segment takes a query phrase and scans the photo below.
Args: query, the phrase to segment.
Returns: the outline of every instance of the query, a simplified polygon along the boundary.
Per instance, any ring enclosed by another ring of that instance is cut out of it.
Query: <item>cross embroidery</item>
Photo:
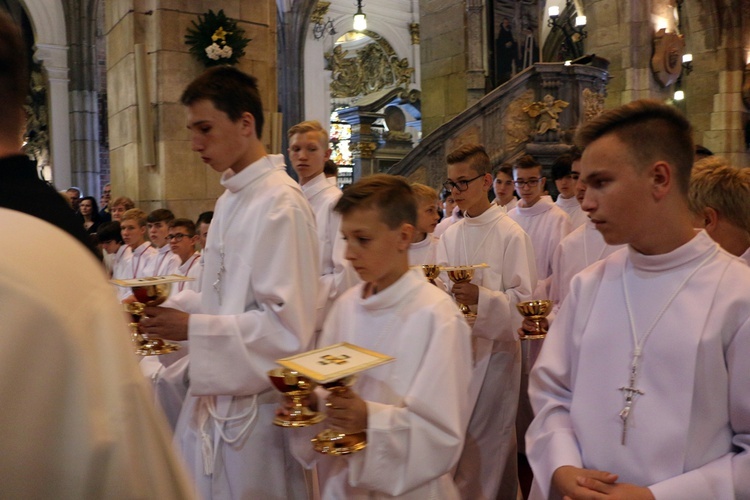
[[[326,365],[333,363],[335,363],[339,365],[347,363],[347,360],[351,357],[347,355],[343,354],[339,356],[327,355],[321,356],[322,360],[318,362],[319,364]]]

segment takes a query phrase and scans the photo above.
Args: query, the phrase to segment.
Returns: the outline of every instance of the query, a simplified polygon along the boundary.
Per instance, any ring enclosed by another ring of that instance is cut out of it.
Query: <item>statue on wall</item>
[[[549,132],[558,132],[560,128],[558,118],[563,109],[567,107],[569,103],[563,100],[555,99],[552,95],[548,94],[544,96],[543,101],[534,102],[524,108],[524,111],[532,118],[537,118],[537,129],[536,134],[543,135]]]

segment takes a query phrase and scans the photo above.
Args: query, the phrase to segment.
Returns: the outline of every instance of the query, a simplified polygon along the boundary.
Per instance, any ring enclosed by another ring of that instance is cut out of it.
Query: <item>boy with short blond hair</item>
[[[153,276],[154,262],[156,256],[158,252],[146,238],[147,224],[147,214],[140,209],[134,208],[123,213],[120,222],[121,232],[124,243],[130,247],[132,251],[131,264],[131,272],[127,279],[132,279]]]
[[[518,484],[517,469],[515,422],[520,386],[520,351],[516,328],[522,323],[515,304],[530,299],[536,276],[533,251],[529,237],[500,207],[490,202],[488,196],[493,180],[490,170],[490,159],[482,145],[466,144],[447,155],[447,178],[444,187],[450,190],[465,217],[448,228],[441,237],[438,249],[438,264],[450,266],[488,264],[489,268],[477,269],[471,282],[454,284],[451,290],[458,302],[469,306],[477,315],[472,330],[474,349],[474,366],[470,391],[470,400],[474,406],[467,433],[467,439],[455,476],[463,499],[492,498],[515,498]],[[443,276],[444,282],[449,283],[448,276]]]
[[[288,150],[292,166],[299,178],[300,185],[315,214],[321,262],[321,272],[316,323],[316,332],[322,328],[324,319],[334,300],[346,290],[357,282],[356,274],[344,257],[345,246],[340,234],[341,216],[332,209],[341,196],[341,190],[334,184],[328,182],[324,173],[325,163],[329,159],[331,151],[328,144],[328,134],[318,121],[305,121],[291,127],[288,132],[289,146]]]
[[[742,258],[750,265],[750,171],[730,166],[726,160],[715,156],[711,156],[696,162],[691,175],[688,197],[690,208],[696,217],[697,227],[704,227],[706,231],[719,245],[730,253]]]
[[[450,473],[461,453],[470,407],[467,394],[471,373],[471,345],[469,329],[451,298],[409,269],[408,252],[416,220],[416,203],[406,179],[377,173],[362,179],[346,190],[334,209],[342,215],[342,230],[347,243],[346,255],[364,282],[349,289],[335,302],[326,321],[318,345],[325,346],[344,341],[395,357],[393,362],[360,373],[354,385],[343,393],[329,393],[326,404],[327,420],[295,436],[295,449],[301,461],[310,466],[317,461],[322,499],[368,498],[455,499],[458,493]],[[313,450],[308,437],[326,426],[345,432],[367,431],[367,447],[346,457],[322,456]]]
[[[124,196],[120,196],[114,200],[111,204],[111,210],[112,220],[115,221],[120,222],[123,214],[127,211],[135,208],[135,204],[133,200],[129,198]]]
[[[439,220],[438,206],[439,200],[437,191],[426,185],[418,183],[412,183],[411,186],[417,205],[417,219],[413,239],[409,248],[409,261],[410,265],[414,265],[435,264],[437,255],[437,245],[438,239],[433,236],[436,227]]]

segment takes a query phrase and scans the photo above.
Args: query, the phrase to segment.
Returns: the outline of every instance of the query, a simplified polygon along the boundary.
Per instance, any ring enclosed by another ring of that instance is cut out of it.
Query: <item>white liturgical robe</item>
[[[439,239],[435,238],[432,234],[428,233],[422,241],[410,244],[408,251],[409,257],[409,266],[419,266],[427,264],[435,264],[437,257],[437,248]]]
[[[587,213],[582,210],[580,204],[575,196],[566,199],[561,196],[558,196],[555,202],[556,205],[566,212],[570,219],[571,223],[571,229],[573,230],[585,223],[588,219]]]
[[[200,295],[186,289],[166,303],[191,313],[188,326],[190,388],[175,431],[175,438],[192,473],[200,496],[204,498],[256,498],[271,499],[304,498],[306,493],[302,468],[288,452],[287,430],[272,424],[279,395],[270,388],[267,372],[277,366],[275,360],[307,350],[312,345],[319,277],[318,242],[314,216],[300,188],[285,172],[282,155],[268,155],[238,172],[226,171],[220,180],[226,191],[217,201],[204,255],[205,262]]]
[[[0,394],[4,406],[0,414],[0,499],[158,498],[179,500],[193,498],[188,477],[173,449],[166,423],[153,406],[151,391],[138,370],[124,315],[100,263],[71,236],[44,221],[16,211],[0,209],[4,229],[15,236],[0,244]]]
[[[311,448],[310,437],[326,427],[325,421],[302,432],[293,429],[295,454],[307,465],[317,462],[322,500],[368,500],[384,498],[414,499],[459,499],[450,471],[460,455],[471,409],[467,395],[471,374],[471,341],[469,327],[449,297],[415,273],[407,272],[392,285],[365,299],[362,295],[365,284],[355,286],[339,298],[332,309],[319,340],[319,346],[347,342],[395,357],[394,361],[359,373],[353,389],[366,402],[368,414],[367,447],[361,451],[344,457],[322,456]]]
[[[477,269],[471,282],[479,287],[479,298],[477,306],[471,306],[477,315],[472,331],[474,351],[474,367],[469,398],[474,408],[467,432],[467,440],[458,467],[456,479],[464,499],[483,498],[496,498],[499,490],[500,498],[514,498],[517,484],[515,422],[520,386],[521,357],[516,330],[521,326],[522,318],[516,309],[516,303],[530,299],[536,276],[533,250],[528,236],[498,205],[493,205],[477,217],[466,217],[450,227],[440,239],[438,247],[438,264],[451,266],[487,263],[489,268]],[[441,277],[446,284],[451,282],[444,272]]]
[[[117,279],[132,279],[132,266],[131,262],[132,256],[132,250],[128,245],[122,244],[118,250],[113,256],[112,263],[112,278]],[[117,291],[118,299],[121,301],[131,295],[132,295],[132,291],[130,288],[113,285]]]
[[[567,214],[548,197],[544,196],[531,207],[525,207],[522,199],[516,208],[508,212],[509,217],[518,223],[529,236],[532,241],[537,269],[537,276],[539,280],[545,280],[552,272],[551,266],[552,256],[560,242],[571,230],[571,222]]]
[[[333,210],[342,193],[338,187],[330,183],[322,172],[302,186],[302,190],[309,202],[315,215],[319,244],[321,264],[321,272],[316,321],[316,330],[320,330],[326,315],[333,301],[345,291],[359,281],[358,277],[352,266],[345,258],[346,244],[340,231],[341,215]]]
[[[739,257],[742,259],[749,265],[750,265],[750,248],[749,248]]]
[[[157,253],[153,258],[152,272],[154,276],[163,276],[167,275],[178,274],[178,269],[180,266],[180,258],[172,252],[169,244],[157,249]]]
[[[643,255],[629,247],[616,252],[577,275],[531,374],[530,395],[536,416],[527,433],[527,452],[535,477],[531,499],[557,498],[549,490],[552,473],[563,464],[617,473],[620,482],[649,487],[656,499],[706,499],[727,500],[750,498],[750,344],[750,268],[725,252],[702,231],[686,244],[664,255]],[[629,386],[635,344],[631,330],[631,319],[639,342],[647,335],[632,386],[643,393],[636,395],[628,416],[624,446],[621,412],[625,407],[625,397],[621,388]]]
[[[153,270],[154,272],[155,259],[158,253],[158,251],[152,246],[150,242],[144,242],[132,251],[130,275],[128,279],[148,277],[154,276]]]

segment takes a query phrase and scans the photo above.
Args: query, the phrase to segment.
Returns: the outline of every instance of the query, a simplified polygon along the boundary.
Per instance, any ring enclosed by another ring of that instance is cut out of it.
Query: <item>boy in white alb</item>
[[[528,456],[535,474],[531,499],[561,498],[700,499],[730,500],[750,497],[750,418],[750,360],[750,298],[745,291],[750,283],[750,268],[720,248],[704,231],[695,233],[687,195],[693,156],[692,127],[677,109],[660,102],[642,100],[608,111],[583,125],[576,140],[583,148],[581,177],[588,187],[582,206],[608,243],[629,245],[577,275],[532,372],[529,391],[536,415],[527,435]]]
[[[107,254],[112,256],[111,261],[111,273],[109,277],[115,279],[132,279],[132,273],[131,263],[132,255],[132,251],[129,246],[124,243],[121,233],[120,223],[116,221],[113,221],[102,224],[97,231],[97,238],[102,248]],[[132,295],[132,291],[128,288],[116,286],[117,293],[118,297],[121,301]]]
[[[417,205],[417,220],[415,226],[414,236],[408,252],[410,266],[419,266],[427,264],[435,264],[437,256],[437,245],[439,240],[433,236],[434,232],[439,220],[438,206],[439,200],[437,192],[432,188],[423,184],[413,183],[411,186]]]
[[[153,276],[162,276],[175,274],[180,265],[180,259],[171,250],[168,239],[169,225],[175,218],[173,213],[169,210],[165,209],[156,209],[149,214],[147,218],[147,230],[151,243],[158,253],[154,258],[153,271]]]
[[[293,429],[295,454],[308,466],[316,462],[320,481],[320,497],[324,500],[397,498],[419,500],[427,498],[453,500],[460,498],[451,473],[461,451],[470,410],[468,391],[471,374],[471,340],[469,328],[450,297],[409,270],[407,254],[416,220],[416,204],[406,179],[378,173],[360,180],[345,191],[335,208],[342,216],[342,230],[347,243],[346,255],[364,282],[348,290],[334,303],[321,335],[319,345],[325,346],[344,341],[395,357],[394,361],[360,373],[354,386],[343,393],[327,395],[326,406],[327,420],[304,430]],[[367,447],[348,456],[325,456],[313,451],[309,438],[326,427],[345,432],[367,432]]]
[[[122,239],[132,250],[131,267],[129,274],[127,278],[132,279],[153,276],[154,262],[158,252],[146,238],[147,224],[147,217],[146,213],[139,209],[135,208],[127,211],[122,215],[120,223]]]
[[[493,189],[495,196],[495,204],[502,207],[508,212],[517,206],[518,200],[515,196],[515,187],[513,181],[513,175],[512,164],[505,163],[493,170]]]
[[[345,246],[340,233],[341,216],[333,211],[333,207],[341,196],[341,189],[328,181],[324,173],[324,166],[331,153],[328,143],[328,135],[318,121],[305,121],[291,127],[288,132],[289,146],[288,152],[293,168],[298,176],[300,185],[315,214],[321,262],[321,272],[316,322],[316,331],[320,331],[326,314],[334,300],[346,290],[357,282],[356,274],[344,257]]]
[[[580,153],[576,148],[570,154],[566,154],[559,157],[554,161],[551,167],[551,176],[558,190],[559,194],[555,202],[557,206],[564,210],[570,218],[572,230],[584,224],[588,219],[587,215],[581,208],[576,196],[576,186],[580,171]]]
[[[199,239],[196,226],[190,219],[179,218],[171,221],[169,224],[167,240],[169,241],[170,248],[173,254],[177,256],[179,260],[179,266],[176,274],[188,277],[193,278],[193,281],[182,282],[174,285],[174,291],[178,293],[184,290],[192,290],[200,292],[202,273],[203,267],[199,264],[200,254],[194,249]]]
[[[542,196],[545,184],[545,178],[542,174],[542,167],[531,155],[525,155],[518,159],[514,165],[514,183],[522,199],[515,208],[508,212],[509,216],[520,225],[530,237],[533,245],[539,283],[534,295],[540,298],[547,298],[547,279],[551,273],[551,263],[553,253],[562,239],[571,231],[570,219],[566,213],[552,202],[550,198]]]
[[[448,227],[463,218],[463,215],[457,205],[450,190],[443,189],[440,194],[440,198],[443,206],[443,218],[437,225],[433,233],[434,237],[439,239]]]
[[[298,185],[286,173],[281,155],[267,155],[262,142],[263,110],[255,78],[229,66],[219,66],[207,70],[189,85],[180,99],[187,108],[192,147],[211,168],[222,173],[221,182],[226,189],[217,202],[204,253],[204,274],[200,294],[185,290],[164,304],[179,307],[149,307],[141,324],[144,332],[174,341],[190,340],[190,388],[175,428],[175,440],[194,479],[198,495],[205,499],[256,498],[271,499],[306,498],[304,471],[288,452],[288,431],[272,424],[278,400],[266,373],[276,365],[274,360],[308,350],[312,344],[319,273],[318,243],[314,216]]]
[[[731,167],[722,157],[711,156],[696,162],[691,175],[689,194],[690,207],[695,215],[696,227],[704,227],[707,233],[726,251],[741,258],[750,265],[750,171]]]
[[[469,306],[477,314],[472,330],[474,352],[474,365],[470,393],[473,410],[462,455],[456,470],[455,478],[463,499],[492,498],[515,498],[518,484],[516,451],[517,445],[514,425],[519,394],[521,364],[519,342],[515,332],[522,320],[516,309],[516,303],[530,299],[536,276],[533,251],[529,237],[500,207],[490,202],[487,195],[493,181],[490,171],[490,160],[484,148],[477,144],[467,144],[447,155],[448,179],[443,186],[451,191],[465,218],[450,227],[441,238],[438,248],[438,264],[451,266],[487,263],[489,268],[477,269],[471,282],[454,284],[451,290],[458,302]],[[443,282],[450,283],[449,277],[442,275]]]

